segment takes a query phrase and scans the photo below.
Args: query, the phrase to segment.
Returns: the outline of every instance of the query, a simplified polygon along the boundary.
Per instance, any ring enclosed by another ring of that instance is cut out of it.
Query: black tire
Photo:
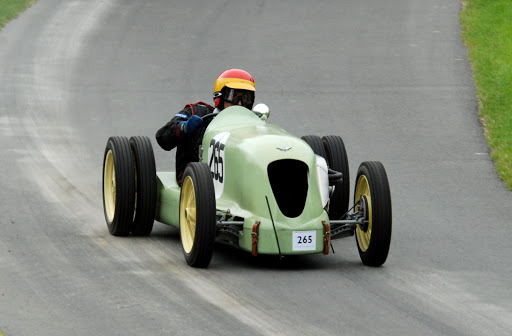
[[[321,138],[319,136],[313,135],[305,135],[307,136],[302,136],[301,139],[305,141],[312,149],[315,154],[320,156],[324,158],[326,157],[325,148],[324,150],[324,145]]]
[[[103,167],[103,196],[104,214],[109,231],[112,235],[119,236],[124,236],[130,233],[134,215],[135,197],[135,185],[134,164],[128,138],[124,137],[115,136],[108,139],[104,154]]]
[[[187,264],[193,267],[207,267],[212,259],[216,229],[216,206],[214,186],[210,170],[207,164],[200,162],[191,162],[185,170],[180,197],[180,233],[183,251]]]
[[[156,191],[156,171],[154,154],[150,139],[145,136],[135,136],[130,138],[130,145],[134,157],[135,167],[136,194],[135,211],[135,216],[133,221],[131,233],[134,235],[141,236],[149,235],[152,230],[155,216],[157,192]]]
[[[366,217],[368,224],[366,228],[357,225],[355,234],[360,257],[362,261],[365,265],[377,267],[382,265],[386,261],[391,243],[392,223],[392,211],[390,190],[387,175],[383,165],[379,162],[373,161],[362,163],[358,170],[354,195],[354,204],[359,201],[361,195],[364,196],[367,206]],[[361,206],[356,206],[356,211],[361,210]]]
[[[331,135],[322,137],[326,155],[326,159],[328,167],[343,174],[343,180],[335,185],[335,188],[333,194],[330,198],[329,205],[329,218],[332,220],[339,220],[342,216],[346,214],[349,208],[350,194],[350,181],[348,157],[342,138],[338,136]]]

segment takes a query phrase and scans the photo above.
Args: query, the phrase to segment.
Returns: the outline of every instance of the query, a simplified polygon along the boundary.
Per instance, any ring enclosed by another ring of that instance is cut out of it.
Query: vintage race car
[[[103,176],[103,199],[105,219],[110,233],[117,236],[151,234],[154,220],[179,228],[183,252],[187,263],[194,267],[207,267],[212,259],[215,242],[227,244],[256,255],[266,254],[283,256],[320,253],[327,254],[332,247],[331,240],[355,235],[360,256],[363,263],[370,266],[380,266],[386,261],[391,241],[392,219],[391,196],[386,172],[381,162],[371,161],[360,163],[355,182],[353,205],[349,208],[349,171],[347,155],[343,141],[340,136],[293,136],[281,128],[265,122],[270,113],[263,103],[252,111],[240,106],[229,107],[217,114],[206,115],[202,118],[215,117],[206,129],[200,150],[200,161],[191,163],[186,168],[182,188],[177,185],[174,172],[156,172],[154,155],[150,140],[146,136],[122,137],[109,137],[104,153]]]

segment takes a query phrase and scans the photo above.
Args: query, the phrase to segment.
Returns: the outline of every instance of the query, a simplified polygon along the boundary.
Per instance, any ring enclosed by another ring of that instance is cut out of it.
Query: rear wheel
[[[125,137],[114,136],[108,139],[104,154],[103,167],[103,196],[104,214],[109,231],[112,235],[119,236],[124,236],[130,233],[134,216],[135,196],[135,186],[134,165],[129,140]]]
[[[386,172],[383,165],[379,162],[363,162],[360,166],[357,175],[354,197],[355,211],[364,217],[365,225],[357,225],[356,230],[356,239],[361,260],[366,265],[375,267],[380,266],[386,261],[388,254],[391,240],[392,222],[391,196]]]
[[[191,162],[185,170],[180,197],[180,220],[179,218],[182,247],[187,264],[194,267],[207,267],[212,259],[216,226],[216,208],[214,187],[209,167],[205,163],[197,162]]]
[[[130,138],[130,145],[133,153],[135,164],[136,195],[135,212],[135,216],[133,222],[131,231],[133,235],[149,235],[152,230],[155,216],[156,206],[156,172],[154,154],[150,139],[144,136],[135,136]]]
[[[302,136],[301,139],[305,141],[312,149],[315,154],[325,158],[326,156],[324,145],[322,140],[319,136],[313,135],[305,135],[307,136]]]
[[[329,202],[329,218],[332,220],[338,220],[348,212],[350,195],[350,187],[349,166],[347,153],[342,138],[338,136],[334,136],[324,136],[322,139],[325,150],[327,164],[330,169],[343,173],[343,180],[334,185],[334,191]]]

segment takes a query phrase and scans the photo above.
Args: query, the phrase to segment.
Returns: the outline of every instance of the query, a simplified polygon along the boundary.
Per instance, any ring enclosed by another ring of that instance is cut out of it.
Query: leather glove
[[[190,134],[196,132],[203,124],[203,120],[199,117],[195,115],[193,115],[186,121],[180,122],[178,126],[178,128],[180,135],[184,133],[186,134]]]

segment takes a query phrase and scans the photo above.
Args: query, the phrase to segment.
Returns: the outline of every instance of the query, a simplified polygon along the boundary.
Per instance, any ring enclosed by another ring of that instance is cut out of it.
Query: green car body
[[[329,217],[324,208],[317,174],[317,157],[309,145],[301,139],[288,133],[279,126],[268,124],[251,111],[243,107],[233,106],[220,112],[209,125],[203,137],[201,161],[209,165],[214,183],[217,213],[224,214],[224,226],[229,228],[229,219],[238,224],[237,240],[225,240],[219,233],[216,241],[234,245],[246,251],[253,251],[256,243],[257,254],[271,254],[290,255],[322,253],[328,245]],[[176,184],[174,172],[157,172],[157,202],[155,219],[161,222],[179,228],[180,187]],[[258,222],[257,233],[254,226]],[[253,239],[256,233],[257,243]]]

